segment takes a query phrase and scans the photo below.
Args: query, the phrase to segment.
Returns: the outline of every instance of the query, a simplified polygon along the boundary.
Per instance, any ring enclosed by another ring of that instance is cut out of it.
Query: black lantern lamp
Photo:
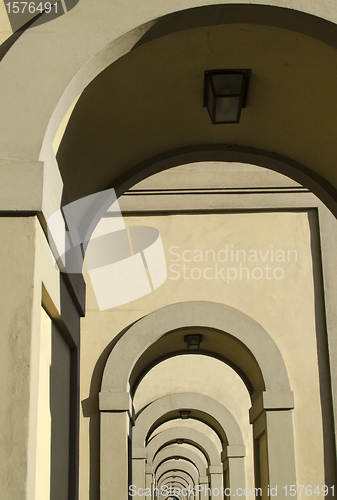
[[[190,416],[190,412],[191,414],[190,410],[179,410],[180,417],[183,419],[188,419]]]
[[[193,334],[191,335],[186,335],[184,336],[184,340],[187,346],[187,349],[190,350],[198,350],[200,346],[200,344],[202,340],[202,335],[200,334]]]
[[[246,106],[246,101],[249,79],[251,71],[247,69],[241,70],[235,69],[233,70],[215,70],[205,71],[204,90],[204,107],[207,107],[210,116],[213,124],[236,123],[240,122],[241,109]]]

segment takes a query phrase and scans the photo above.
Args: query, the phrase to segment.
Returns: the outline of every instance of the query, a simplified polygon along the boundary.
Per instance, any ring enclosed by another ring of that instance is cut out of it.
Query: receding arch
[[[144,447],[148,436],[162,421],[166,421],[175,412],[176,419],[180,417],[179,410],[184,409],[188,409],[205,416],[209,416],[208,425],[210,421],[221,438],[223,443],[231,445],[244,446],[243,436],[240,427],[230,412],[222,405],[215,400],[207,396],[193,393],[182,393],[180,394],[173,394],[160,398],[149,405],[137,416],[133,436],[133,445],[135,448],[140,447]]]
[[[175,492],[173,487],[173,494],[169,493],[170,494],[163,493],[162,497],[161,498],[165,499],[164,500],[168,499],[169,500],[184,500],[182,499],[186,497],[183,497],[183,496],[177,488]]]
[[[183,479],[178,479],[168,478],[160,484],[160,487],[172,485],[172,488],[174,484],[175,485],[181,490],[187,488],[188,490],[189,484],[187,483],[185,483]]]
[[[202,460],[197,454],[197,453],[192,450],[187,449],[182,446],[177,445],[174,445],[161,449],[155,457],[153,461],[153,467],[155,471],[160,464],[170,459],[175,457],[190,461],[192,463],[197,467],[200,476],[206,476],[207,462]]]
[[[162,463],[158,468],[156,472],[156,477],[158,482],[162,476],[167,472],[171,473],[177,471],[181,471],[188,475],[193,480],[194,484],[198,484],[198,473],[196,467],[189,462],[185,461],[186,462],[180,461],[179,465],[177,465],[177,461],[173,460]]]
[[[174,483],[179,484],[183,487],[189,486],[188,485],[189,483],[183,479],[179,477],[175,476],[170,476],[172,477],[168,477],[165,481],[164,479],[161,484],[165,485],[166,484]]]
[[[262,375],[263,385],[259,390],[276,391],[290,391],[290,384],[284,361],[278,347],[264,328],[253,319],[236,309],[226,305],[217,303],[195,301],[197,302],[184,302],[167,306],[152,313],[141,319],[132,325],[115,345],[106,363],[102,381],[101,393],[116,392],[124,393],[129,391],[129,380],[137,362],[145,351],[155,342],[169,332],[192,328],[200,328],[211,329],[228,334],[244,351],[248,351]],[[258,382],[257,376],[252,385],[254,389],[257,389]],[[123,363],[120,363],[121,353],[123,353]],[[117,372],[116,366],[120,366]]]
[[[158,434],[150,440],[147,446],[147,463],[151,464],[156,453],[163,445],[175,442],[179,439],[183,439],[187,443],[191,443],[202,451],[211,465],[221,465],[219,454],[214,443],[203,433],[192,428],[184,428],[174,427],[176,428],[168,429]]]
[[[289,157],[264,149],[256,148],[239,144],[214,144],[204,145],[194,144],[196,145],[171,150],[140,163],[131,168],[128,172],[119,176],[109,187],[114,187],[118,198],[129,189],[146,178],[168,169],[190,163],[211,161],[220,162],[234,162],[250,164],[269,169],[291,178],[311,191],[326,205],[337,218],[337,185],[332,186],[322,175]]]
[[[168,471],[161,474],[162,475],[157,478],[157,483],[159,484],[167,479],[171,477],[176,477],[190,485],[194,485],[195,484],[193,479],[188,473],[181,470],[176,470],[176,472]]]
[[[101,421],[103,425],[101,436],[101,455],[109,453],[109,444],[120,432],[111,422],[120,421],[122,415],[132,417],[132,402],[128,392],[129,378],[142,354],[149,350],[159,337],[169,338],[172,332],[191,331],[200,328],[228,335],[246,353],[259,369],[262,377],[260,383],[252,381],[254,388],[252,399],[253,405],[250,411],[250,420],[254,425],[254,439],[260,439],[261,434],[266,433],[267,441],[265,445],[268,458],[268,471],[270,484],[279,484],[286,481],[293,485],[296,478],[292,421],[293,396],[284,362],[279,350],[269,334],[256,322],[236,309],[220,304],[205,302],[185,302],[165,307],[148,315],[132,325],[115,345],[108,359],[104,370],[100,398]],[[233,416],[220,404],[208,397],[197,394],[186,393],[174,394],[158,399],[142,409],[136,417],[132,443],[133,470],[138,478],[143,481],[145,476],[146,443],[151,433],[165,421],[180,417],[179,410],[186,409],[191,411],[191,417],[208,423],[217,433],[223,444],[223,457],[224,470],[229,470],[230,483],[243,488],[245,484],[244,463],[244,444],[241,431]],[[107,477],[109,473],[102,459],[101,477]],[[122,353],[128,355],[128,359],[123,358],[123,363],[118,363]],[[127,463],[128,453],[125,448],[123,459]],[[127,425],[127,419],[121,426]],[[128,432],[126,426],[122,432]]]
[[[188,487],[192,485],[191,481],[188,481],[182,477],[177,473],[173,476],[174,475],[167,475],[167,477],[158,482],[158,486],[160,487],[162,485],[168,484],[168,482],[173,481],[173,480],[180,483],[184,487]]]

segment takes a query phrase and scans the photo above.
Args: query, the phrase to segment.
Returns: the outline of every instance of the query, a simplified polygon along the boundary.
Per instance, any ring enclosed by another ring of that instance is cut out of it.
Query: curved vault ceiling
[[[336,84],[337,78],[336,49],[307,36],[284,29],[250,24],[234,24],[191,29],[172,34],[146,43],[136,48],[102,72],[85,90],[76,105],[59,148],[58,159],[69,201],[115,185],[114,181],[125,171],[146,160],[179,148],[198,145],[231,144],[256,148],[288,157],[312,169],[319,168],[325,179],[337,182],[337,174],[334,168],[336,153],[335,131],[337,112]],[[240,124],[212,125],[206,110],[202,105],[204,70],[217,68],[248,68],[252,70],[247,107],[242,112]]]
[[[239,375],[250,393],[262,382],[262,376],[257,363],[252,354],[242,345],[230,336],[222,332],[199,328],[200,329],[187,329],[174,331],[166,334],[150,346],[147,349],[139,358],[135,364],[130,375],[130,384],[131,392],[134,393],[138,385],[149,370],[163,360],[176,355],[191,355],[199,354],[218,358],[233,368]],[[188,351],[184,339],[185,334],[202,334],[202,339],[199,350],[193,351]]]

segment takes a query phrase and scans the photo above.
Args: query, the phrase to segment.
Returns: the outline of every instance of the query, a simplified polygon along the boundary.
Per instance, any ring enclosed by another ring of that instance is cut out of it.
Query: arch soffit
[[[208,302],[184,302],[166,306],[142,318],[131,326],[116,344],[110,354],[104,370],[102,382],[102,392],[128,392],[130,376],[137,361],[146,350],[159,339],[168,332],[192,327],[210,329],[226,333],[236,340],[249,351],[256,361],[261,372],[266,390],[273,391],[286,391],[290,390],[289,380],[284,361],[278,348],[273,340],[263,327],[251,318],[235,308],[223,304]],[[120,363],[121,353],[123,353],[123,363]],[[125,360],[125,353],[129,356]]]
[[[197,466],[194,462],[192,462],[187,458],[180,456],[178,460],[172,457],[169,457],[165,460],[158,464],[156,471],[155,469],[155,474],[157,474],[157,470],[161,471],[161,467],[166,464],[170,464],[171,469],[172,467],[172,463],[176,465],[174,466],[179,469],[173,469],[176,470],[187,470],[185,466],[190,466],[195,472],[198,478],[199,477],[201,476],[200,472]]]
[[[172,471],[168,471],[161,475],[161,476],[158,480],[159,485],[167,479],[173,477],[177,477],[178,479],[186,482],[186,484],[193,485],[195,484],[193,478],[185,472],[181,470],[174,473]]]
[[[194,459],[187,456],[191,453],[198,457],[202,464],[206,467],[210,466],[208,459],[201,450],[192,444],[186,443],[178,444],[174,442],[173,443],[169,443],[164,446],[159,450],[158,450],[154,457],[152,462],[153,464],[158,463],[158,461],[163,455],[164,457],[169,454],[173,457],[179,456],[184,457],[189,459],[189,460],[194,462]]]
[[[183,496],[179,493],[177,492],[173,495],[170,494],[165,496],[165,494],[161,497],[165,499],[163,500],[169,500],[173,499],[173,500],[177,499],[179,500],[183,500],[184,497],[181,497]]]
[[[151,464],[156,453],[159,449],[167,443],[171,443],[179,439],[184,439],[184,442],[192,444],[202,451],[211,465],[221,465],[219,454],[214,443],[206,436],[203,433],[192,428],[182,428],[178,427],[176,428],[172,428],[161,432],[149,441],[147,448],[147,463]]]
[[[146,446],[145,445],[148,434],[155,429],[162,417],[175,411],[178,412],[181,408],[203,413],[210,416],[218,428],[218,433],[220,433],[223,442],[227,442],[231,445],[244,445],[243,436],[240,427],[230,411],[217,401],[205,395],[190,393],[182,393],[180,394],[174,394],[165,396],[156,400],[150,404],[137,416],[134,429],[133,444],[134,448]],[[177,412],[177,419],[179,415]]]
[[[186,485],[190,483],[184,478],[177,475],[179,474],[175,474],[173,475],[167,475],[167,477],[161,479],[161,484],[166,484],[169,482],[174,482]]]
[[[181,482],[180,481],[167,479],[165,482],[161,483],[163,486],[171,484],[173,488],[175,484],[178,488],[185,488],[187,485],[187,483]]]
[[[171,460],[161,464],[155,472],[155,476],[158,482],[165,473],[175,473],[175,471],[181,471],[190,476],[196,485],[199,477],[196,467],[189,462],[181,460],[177,461]]]
[[[180,482],[184,487],[193,485],[192,484],[192,482],[191,477],[188,482],[188,480],[177,473],[173,475],[168,474],[165,478],[161,479],[158,483],[159,486],[166,484],[167,484],[167,482],[173,481]]]
[[[205,476],[206,474],[207,462],[202,460],[202,458],[195,452],[193,450],[184,448],[183,446],[176,445],[174,446],[169,446],[160,450],[154,459],[153,464],[154,471],[156,470],[160,464],[172,458],[176,457],[180,457],[189,461],[197,467],[200,476]]]
[[[195,26],[201,26],[206,18],[208,24],[231,22],[252,22],[291,29],[300,33],[305,29],[305,34],[332,46],[336,45],[336,29],[337,5],[333,8],[326,2],[315,2],[307,6],[308,13],[301,12],[301,0],[293,0],[292,9],[288,9],[286,0],[280,0],[278,7],[266,5],[234,5],[204,6],[196,5],[191,1],[189,5],[190,9],[182,12],[174,12],[175,4],[153,2],[146,14],[140,4],[140,10],[133,12],[133,16],[126,16],[122,6],[112,3],[97,3],[96,8],[88,10],[88,3],[84,0],[69,13],[53,21],[55,28],[45,36],[41,27],[31,27],[16,41],[2,62],[3,71],[0,77],[0,84],[2,91],[8,98],[2,101],[3,108],[0,113],[2,133],[0,140],[0,157],[5,158],[23,158],[34,161],[48,159],[50,154],[52,140],[61,121],[73,101],[94,78],[106,67],[133,48],[137,42],[146,41],[146,37],[142,40],[143,35],[148,32],[149,40],[158,37],[158,30],[162,31],[162,22],[172,24],[167,34],[178,30],[175,23],[185,29],[192,27],[181,22],[180,15],[193,21]],[[26,113],[13,113],[9,103],[16,102],[19,109],[24,109]],[[81,51],[68,51],[75,36]],[[202,9],[212,12],[213,22],[205,14]],[[12,86],[13,78],[18,72],[17,85]],[[46,51],[53,54],[53,58],[45,58]],[[170,21],[160,19],[164,16],[172,16]],[[24,82],[20,76],[24,72],[27,76]],[[34,66],[31,65],[31,55],[34,54]],[[111,18],[120,20],[111,25]],[[216,15],[220,8],[222,16]],[[332,188],[331,194],[335,197],[335,192]],[[227,11],[233,14],[227,17]],[[101,34],[97,38],[97,29]],[[26,85],[27,78],[31,84]]]

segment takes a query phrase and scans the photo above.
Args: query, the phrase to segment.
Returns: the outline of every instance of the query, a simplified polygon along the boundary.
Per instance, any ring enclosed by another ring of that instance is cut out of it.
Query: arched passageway
[[[41,399],[49,400],[49,389],[44,389],[42,374],[52,375],[47,362],[42,371],[44,325],[40,320],[47,310],[48,336],[57,324],[65,343],[58,346],[68,354],[51,356],[62,374],[64,358],[70,360],[66,383],[70,393],[63,406],[66,421],[72,421],[65,446],[68,464],[60,482],[73,498],[77,498],[79,317],[84,315],[84,287],[81,281],[60,278],[51,261],[45,231],[46,219],[64,203],[65,193],[70,201],[112,186],[121,194],[136,182],[156,172],[197,160],[246,161],[286,174],[310,188],[336,216],[336,142],[333,136],[337,105],[335,95],[336,40],[335,7],[325,2],[312,3],[304,14],[301,1],[279,2],[279,7],[264,5],[229,5],[202,6],[190,0],[187,11],[178,11],[175,2],[136,4],[131,16],[128,6],[96,1],[95,10],[84,0],[68,15],[51,21],[49,30],[34,25],[17,39],[1,62],[0,82],[2,93],[0,116],[1,198],[3,216],[1,222],[3,282],[9,284],[3,297],[3,324],[7,334],[2,366],[2,379],[15,380],[15,390],[4,389],[4,429],[12,431],[2,454],[6,465],[8,455],[15,457],[8,464],[8,495],[34,498],[38,486],[49,495],[51,486],[38,478],[39,442],[43,442],[38,410]],[[311,394],[313,403],[307,416],[316,443],[320,438],[325,457],[331,457],[326,431],[334,438],[334,424],[328,415],[336,386],[335,279],[322,279],[321,268],[309,268],[307,253],[303,256],[292,284],[304,269],[312,269],[313,283],[308,278],[302,290],[290,291],[279,308],[269,307],[281,298],[272,291],[265,303],[251,312],[251,301],[258,302],[258,286],[249,298],[243,286],[235,296],[224,289],[212,301],[223,300],[248,313],[245,317],[227,308],[223,320],[214,305],[187,306],[181,322],[176,312],[162,309],[159,316],[147,314],[130,329],[136,342],[131,342],[126,333],[117,344],[104,372],[100,401],[102,432],[102,499],[126,497],[134,418],[133,401],[144,378],[161,363],[185,353],[184,335],[203,335],[200,353],[229,366],[240,376],[251,399],[250,420],[254,428],[256,484],[296,484],[291,413],[294,405],[291,388],[299,398],[297,430]],[[227,65],[252,68],[249,104],[238,127],[213,127],[201,105],[204,70],[223,65],[225,47]],[[302,239],[320,261],[321,233],[324,259],[334,268],[335,226],[328,225],[325,234],[312,230],[309,243],[303,230]],[[297,229],[305,227],[299,213],[305,207],[311,228],[319,225],[312,213],[318,205],[295,205]],[[300,465],[312,451],[300,431],[295,436]],[[69,108],[80,95],[59,148],[58,142],[64,131],[59,127]],[[112,449],[119,449],[120,463],[112,473],[107,469]],[[297,360],[288,355],[292,348],[300,359],[300,341],[310,355],[295,366]],[[300,295],[308,306],[301,309],[302,327],[293,319],[301,305]],[[99,357],[101,353],[92,340],[86,339],[86,355],[90,349]],[[178,289],[167,302],[184,302],[190,293],[182,297]],[[242,458],[240,450],[231,449],[226,450],[228,459]],[[294,321],[293,340],[286,333],[289,316]],[[307,470],[317,469],[324,469],[316,455]],[[48,464],[55,441],[41,453]],[[279,323],[285,322],[285,329],[269,319],[277,308]],[[119,319],[117,313],[112,321],[105,320],[105,333]],[[214,418],[211,431],[220,431],[220,422]],[[186,409],[183,404],[180,409],[206,415],[197,408]],[[142,316],[143,310],[130,314],[133,320]],[[87,324],[95,332],[98,322],[91,324],[92,314]],[[266,329],[257,326],[261,318],[266,319]],[[158,337],[150,322],[158,321]],[[141,449],[135,460],[146,460]],[[227,427],[222,434],[223,443],[229,434]],[[307,388],[299,381],[301,369]],[[140,322],[146,326],[145,333],[138,330]],[[309,479],[303,465],[301,478]],[[329,331],[328,342],[321,332]],[[303,328],[307,336],[297,334]],[[25,339],[18,347],[17,338]],[[318,340],[312,335],[314,325]]]
[[[101,484],[103,495],[105,487],[112,488],[111,478],[106,467],[108,455],[115,437],[115,433],[129,435],[132,440],[133,478],[141,485],[144,494],[146,478],[147,440],[159,425],[176,418],[185,411],[194,418],[207,422],[218,434],[223,444],[221,460],[224,464],[225,475],[233,487],[244,487],[244,444],[241,432],[234,418],[226,409],[208,397],[196,394],[173,394],[153,402],[137,414],[133,432],[129,434],[127,414],[132,417],[132,394],[141,377],[148,371],[146,366],[154,366],[156,357],[160,360],[165,359],[164,350],[172,356],[172,346],[176,347],[178,334],[182,338],[191,331],[217,337],[219,333],[234,344],[226,344],[228,361],[243,377],[252,399],[250,418],[254,428],[255,447],[264,446],[269,460],[263,463],[258,457],[259,469],[266,469],[269,484],[280,484],[295,479],[294,449],[291,410],[294,406],[289,380],[281,354],[271,338],[264,329],[250,318],[234,309],[221,304],[192,302],[172,305],[151,314],[132,325],[115,345],[106,363],[100,396],[101,424]],[[158,451],[153,463],[155,469],[166,458],[174,457],[178,450],[178,446],[169,446]],[[208,464],[212,483],[219,487],[223,482],[216,465]],[[184,451],[181,457],[189,458],[194,464],[198,463],[199,481],[205,481],[205,476],[201,476],[201,464],[196,457],[192,461],[190,452]],[[126,447],[120,461],[122,467],[120,472],[127,470],[127,464],[130,458]],[[117,366],[122,352],[124,353],[122,366]],[[221,344],[218,343],[218,357],[221,358]],[[118,483],[113,488],[122,488],[120,477]],[[123,414],[124,425],[118,424]],[[128,486],[124,472],[124,487]],[[282,459],[287,466],[281,468]],[[257,485],[262,478],[256,477]],[[244,345],[245,358],[241,352]]]

